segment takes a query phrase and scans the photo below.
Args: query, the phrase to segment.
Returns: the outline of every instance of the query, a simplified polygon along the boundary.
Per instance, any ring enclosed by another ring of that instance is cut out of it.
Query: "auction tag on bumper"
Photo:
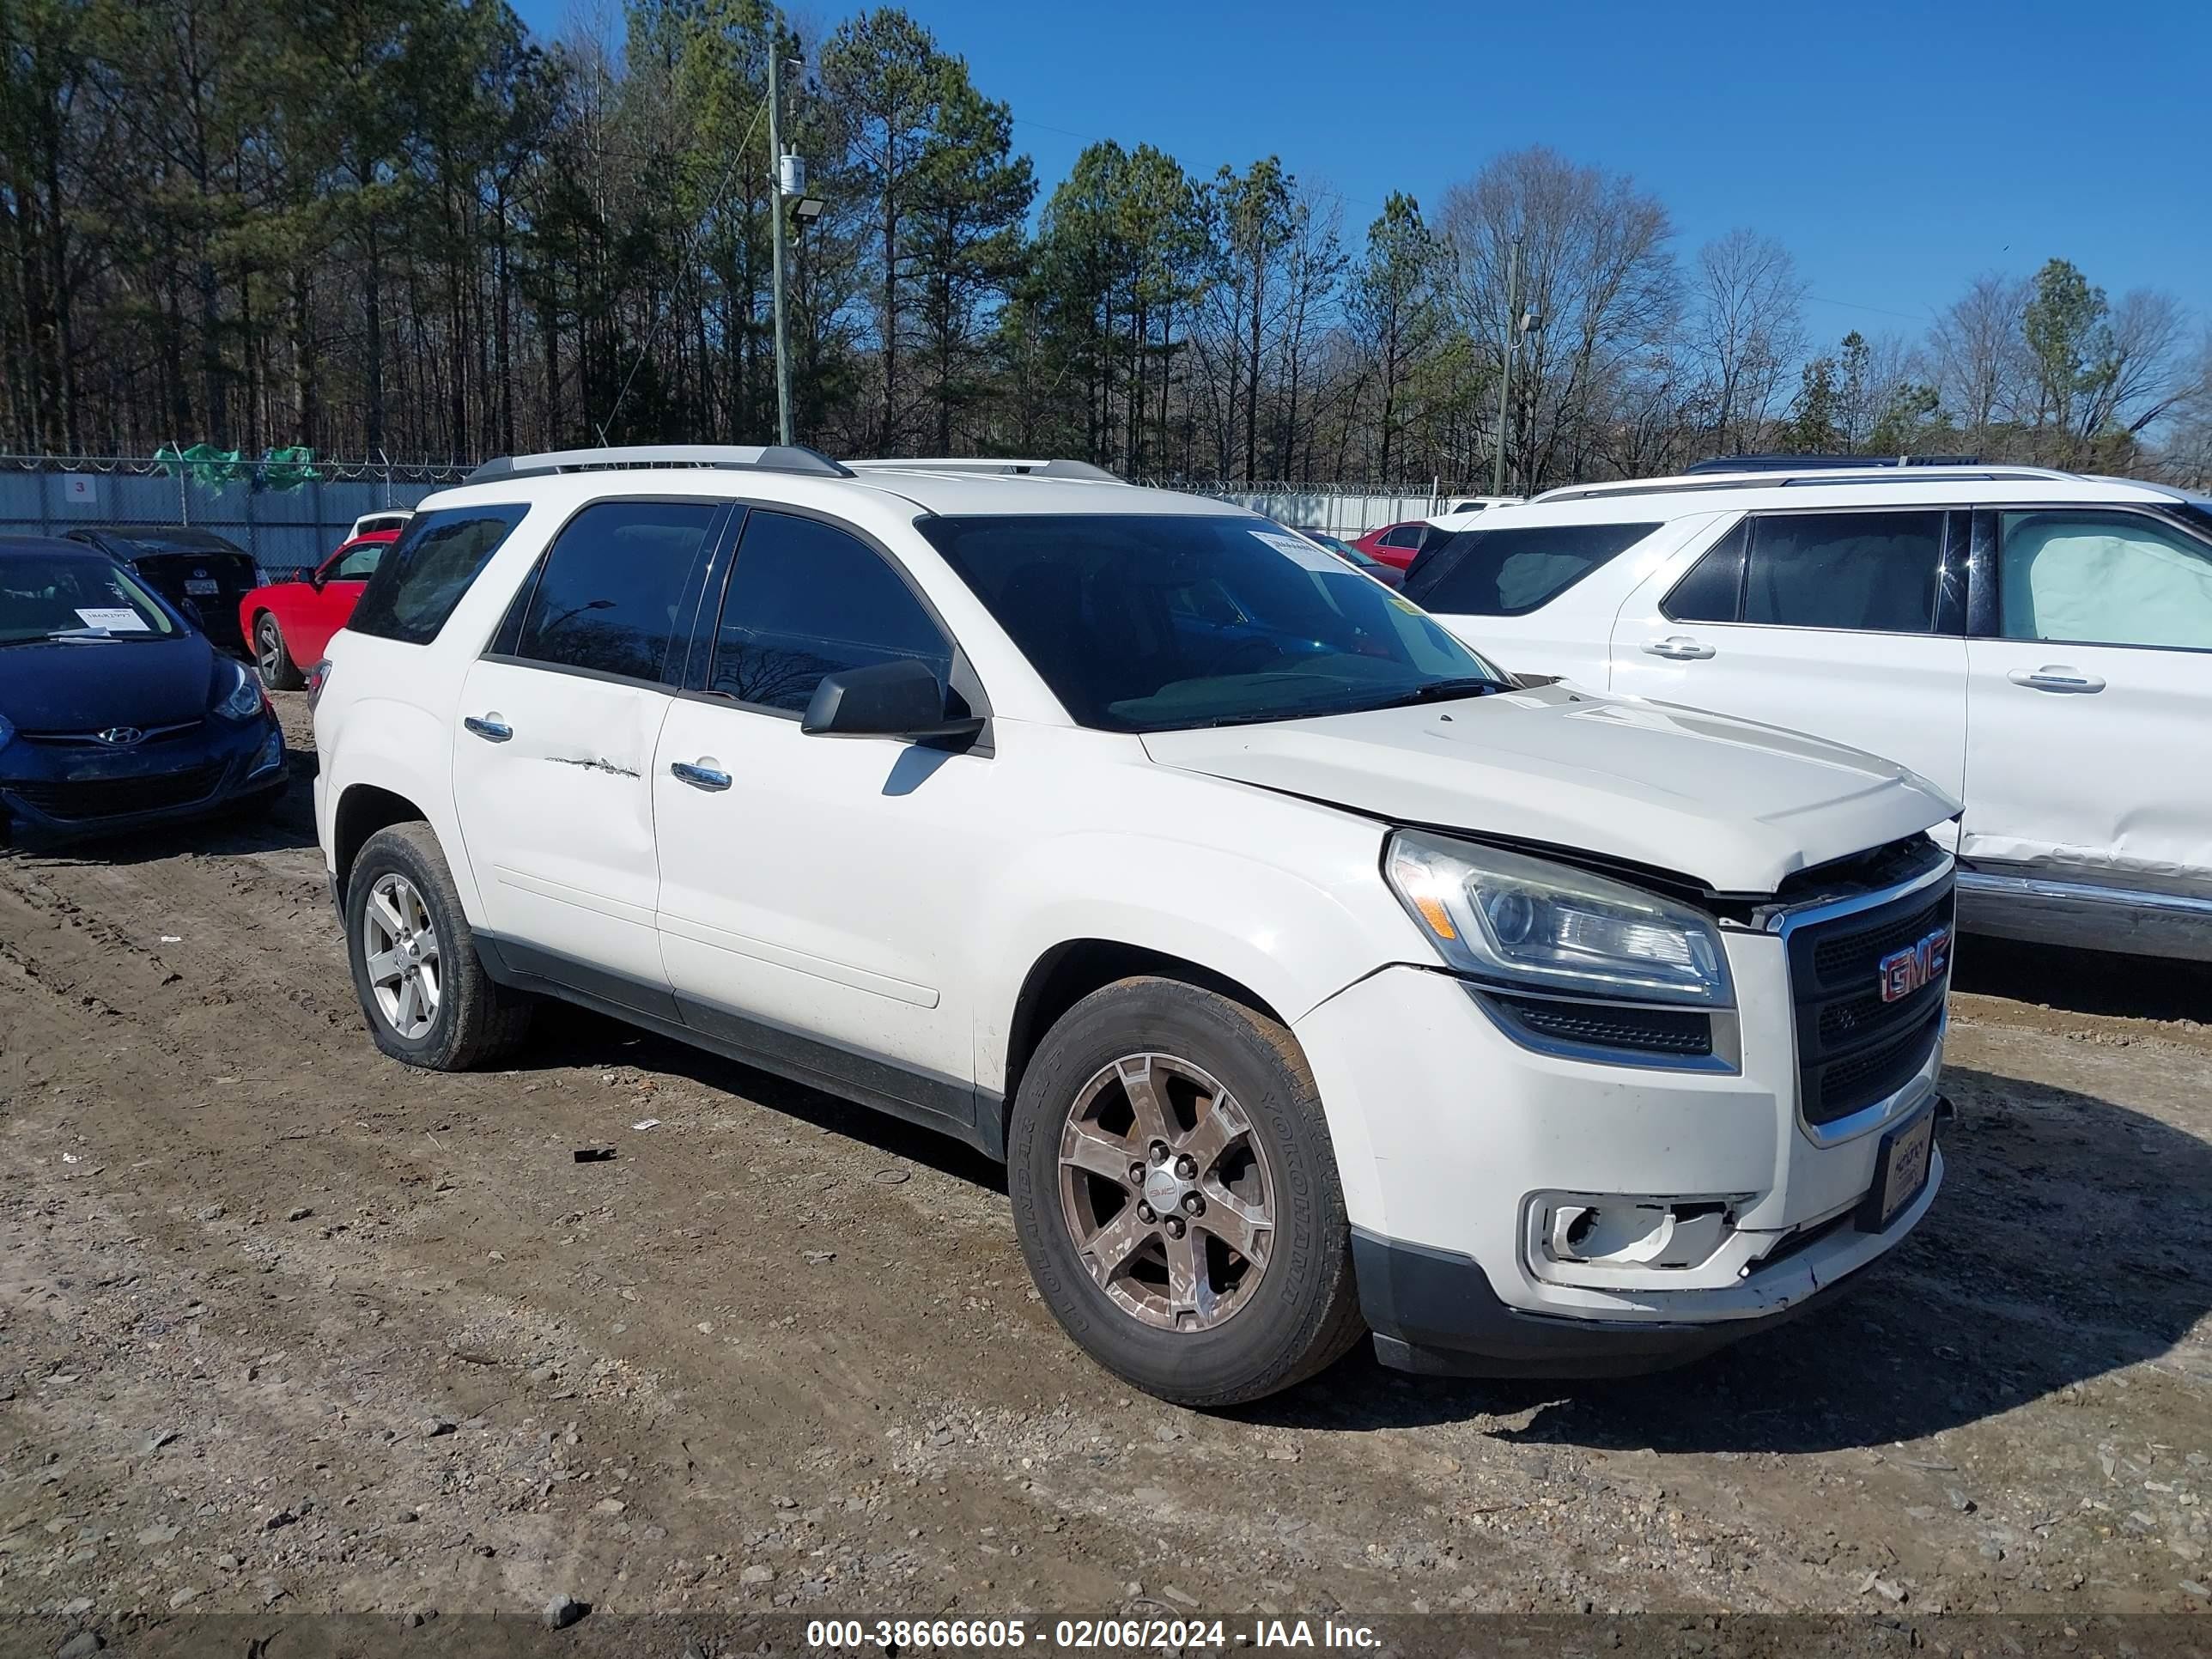
[[[150,632],[149,623],[134,610],[126,606],[108,608],[76,608],[76,613],[87,628],[103,629],[109,632]]]

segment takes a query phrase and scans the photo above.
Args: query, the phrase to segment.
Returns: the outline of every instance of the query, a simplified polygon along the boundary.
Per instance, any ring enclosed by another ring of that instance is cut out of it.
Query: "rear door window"
[[[1656,521],[1585,525],[1522,526],[1459,532],[1441,545],[1425,549],[1406,581],[1407,597],[1438,614],[1509,617],[1525,615],[1545,605],[1661,527]]]
[[[455,507],[417,514],[380,559],[347,625],[349,631],[422,646],[434,640],[477,575],[530,509],[524,504]]]
[[[1740,617],[1746,624],[1921,635],[1934,632],[1942,569],[1943,516],[1940,512],[1875,512],[1773,514],[1752,519]]]
[[[1419,545],[1426,526],[1420,524],[1407,524],[1393,528],[1382,537],[1379,544],[1395,549],[1414,548]]]
[[[513,655],[531,662],[636,680],[672,683],[681,672],[681,660],[672,663],[682,601],[690,586],[693,569],[724,509],[714,502],[608,500],[582,508],[563,526],[547,553],[523,616]]]

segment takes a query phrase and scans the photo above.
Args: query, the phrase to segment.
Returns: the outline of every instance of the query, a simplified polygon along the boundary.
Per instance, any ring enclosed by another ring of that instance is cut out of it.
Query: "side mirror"
[[[802,718],[801,731],[808,735],[919,738],[972,736],[985,724],[980,716],[949,714],[946,695],[927,665],[912,659],[900,659],[879,664],[830,673],[820,681]]]

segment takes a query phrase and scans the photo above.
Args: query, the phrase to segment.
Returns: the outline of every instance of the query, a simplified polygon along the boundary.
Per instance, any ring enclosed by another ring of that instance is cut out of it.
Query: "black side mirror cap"
[[[887,662],[832,672],[820,681],[802,718],[801,729],[805,734],[843,737],[883,737],[914,739],[974,736],[984,726],[982,717],[949,712],[947,694],[928,665],[913,659],[897,659]]]

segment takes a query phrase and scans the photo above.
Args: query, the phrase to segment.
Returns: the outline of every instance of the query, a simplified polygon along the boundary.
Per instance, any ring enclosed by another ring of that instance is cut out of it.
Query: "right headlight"
[[[1396,895],[1451,967],[1473,977],[1508,988],[1620,1000],[1729,1006],[1732,993],[1723,948],[1711,918],[1646,891],[1562,865],[1424,832],[1401,831],[1393,836],[1384,859],[1385,873]]]

